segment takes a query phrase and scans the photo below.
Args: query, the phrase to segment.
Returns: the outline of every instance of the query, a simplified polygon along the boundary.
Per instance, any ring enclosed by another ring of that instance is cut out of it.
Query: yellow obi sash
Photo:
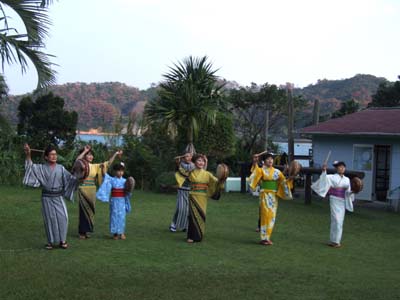
[[[95,186],[95,177],[92,177],[88,176],[88,177],[84,179],[84,181],[79,185],[82,186]]]
[[[208,189],[208,184],[206,183],[200,183],[192,182],[190,188],[191,192],[198,193],[207,193]]]
[[[265,180],[267,181],[262,180],[260,184],[260,188],[264,190],[270,190],[276,192],[278,189],[278,182],[274,180]]]

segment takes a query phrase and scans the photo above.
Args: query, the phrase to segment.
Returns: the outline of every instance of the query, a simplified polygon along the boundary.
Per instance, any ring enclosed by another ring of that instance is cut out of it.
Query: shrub
[[[164,172],[157,176],[155,180],[155,183],[157,191],[169,193],[170,192],[176,192],[177,186],[175,179],[175,172],[171,171],[167,172]]]

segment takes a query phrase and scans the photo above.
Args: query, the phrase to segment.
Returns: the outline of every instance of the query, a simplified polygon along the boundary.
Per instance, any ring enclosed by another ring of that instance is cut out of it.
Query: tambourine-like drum
[[[301,170],[302,166],[301,165],[298,161],[294,160],[292,162],[291,160],[291,164],[290,162],[288,173],[289,171],[289,176],[294,176],[298,175]]]
[[[350,182],[351,182],[351,191],[354,193],[359,193],[363,188],[363,181],[358,177],[353,177]]]
[[[229,174],[229,169],[227,165],[223,163],[222,163],[217,166],[216,175],[216,176],[220,182],[225,182]]]
[[[132,193],[133,189],[134,191],[135,185],[135,179],[132,177],[128,177],[125,183],[124,190],[125,192]]]
[[[78,180],[82,181],[89,176],[89,164],[86,160],[82,159],[79,159],[75,161],[75,162],[72,169],[72,173]]]

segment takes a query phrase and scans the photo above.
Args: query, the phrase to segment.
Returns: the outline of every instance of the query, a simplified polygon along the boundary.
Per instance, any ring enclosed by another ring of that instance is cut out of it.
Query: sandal
[[[190,239],[187,239],[187,243],[191,243],[189,244],[194,243],[194,240]]]
[[[45,249],[48,250],[52,250],[53,249],[53,245],[50,243],[49,243],[45,245]]]
[[[60,248],[65,249],[69,248],[68,247],[68,245],[66,241],[62,241],[61,243],[60,241]]]
[[[114,239],[112,240],[118,240],[118,234],[114,234],[112,238]]]
[[[262,245],[267,245],[265,246],[272,245],[273,245],[272,241],[268,240],[261,240],[260,243]]]
[[[339,243],[330,242],[329,244],[328,242],[328,246],[335,248],[340,248],[341,246],[341,244]]]
[[[121,240],[126,240],[126,235],[125,234],[121,234],[120,237]]]

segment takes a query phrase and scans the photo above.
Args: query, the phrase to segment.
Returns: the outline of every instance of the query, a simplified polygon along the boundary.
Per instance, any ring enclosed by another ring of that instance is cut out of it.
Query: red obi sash
[[[112,188],[111,193],[111,197],[125,197],[125,192],[123,188]]]
[[[328,194],[339,198],[345,199],[345,194],[346,188],[335,188],[331,187],[328,192]]]

